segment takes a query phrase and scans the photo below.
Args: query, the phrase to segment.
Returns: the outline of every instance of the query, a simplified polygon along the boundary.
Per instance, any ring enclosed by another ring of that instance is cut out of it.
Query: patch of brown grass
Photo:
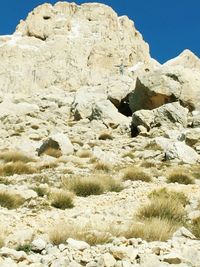
[[[107,172],[108,172],[112,169],[111,168],[110,164],[103,162],[99,161],[98,160],[94,166],[94,170],[102,171]]]
[[[198,218],[193,219],[191,224],[191,228],[192,232],[195,236],[196,238],[200,239],[200,217],[196,217]]]
[[[170,221],[170,222],[179,223],[183,223],[185,220],[185,211],[182,204],[178,201],[171,198],[167,199],[163,198],[152,198],[151,203],[144,206],[139,209],[136,215],[136,217],[142,220],[157,218]]]
[[[1,152],[0,155],[0,159],[3,160],[5,161],[3,162],[23,162],[25,163],[32,162],[36,161],[34,159],[28,156],[21,152],[13,150],[9,150],[7,151]]]
[[[147,144],[144,149],[153,150],[155,151],[160,150],[162,151],[163,150],[161,146],[154,142],[151,142]]]
[[[179,169],[171,171],[167,177],[167,182],[170,183],[176,183],[188,185],[186,184],[194,184],[195,182],[194,178],[189,174],[183,170]]]
[[[60,191],[53,192],[50,197],[51,199],[51,206],[55,207],[56,208],[64,210],[65,209],[73,208],[74,207],[73,198],[74,200],[74,195],[72,193],[64,191],[65,190],[58,190]]]
[[[101,176],[91,177],[72,177],[64,178],[63,181],[63,186],[67,189],[74,192],[77,196],[81,196],[86,197],[92,195],[99,195],[109,191],[116,192],[120,192],[123,188],[123,187],[120,181],[118,181],[113,178],[109,176],[103,175],[99,175]]]
[[[90,150],[86,150],[82,149],[84,150],[80,150],[75,154],[79,157],[82,158],[90,158],[92,156],[92,152]]]
[[[16,174],[32,174],[37,172],[37,170],[38,169],[34,168],[28,164],[27,164],[23,162],[19,161],[17,162],[9,163],[0,165],[0,175],[5,176],[10,176]]]
[[[145,172],[144,172],[142,168],[129,167],[125,169],[123,175],[123,180],[128,180],[135,181],[140,180],[146,182],[151,182],[152,178]]]
[[[141,221],[143,222],[136,222],[131,225],[128,228],[123,234],[126,238],[141,238],[147,241],[166,241],[172,237],[173,233],[177,230],[178,226],[179,225],[175,224],[171,221],[165,220],[167,219],[156,218],[152,218],[152,219]]]
[[[189,203],[189,201],[186,195],[182,192],[175,191],[169,190],[166,189],[166,188],[162,188],[158,190],[154,190],[149,194],[149,198],[152,199],[156,199],[160,198],[165,199],[172,199],[172,201],[176,201],[181,203],[184,207],[185,206]]]
[[[88,224],[89,225],[82,226],[74,224],[73,225],[68,223],[60,223],[52,229],[49,233],[49,238],[51,243],[55,245],[60,245],[58,244],[66,243],[67,238],[72,238],[76,240],[81,240],[86,242],[91,245],[103,244],[108,243],[111,239],[111,235],[109,231],[96,229],[96,228]]]
[[[45,162],[40,165],[39,170],[48,169],[52,169],[58,167],[58,162],[56,161],[48,161],[50,162]]]
[[[25,201],[25,199],[20,196],[20,195],[12,193],[10,193],[6,191],[2,191],[1,193],[0,191],[0,206],[3,207],[10,209],[15,209],[22,205]]]
[[[98,139],[101,140],[113,140],[112,134],[108,132],[103,132],[99,135]]]

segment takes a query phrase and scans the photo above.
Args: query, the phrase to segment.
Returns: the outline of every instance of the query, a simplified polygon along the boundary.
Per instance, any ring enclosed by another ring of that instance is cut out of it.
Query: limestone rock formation
[[[178,127],[178,128],[187,126],[187,117],[188,111],[187,109],[182,107],[178,102],[176,102],[172,103],[166,104],[158,108],[151,110],[139,110],[134,113],[133,113],[131,126],[133,135],[137,134],[138,130],[137,129],[138,126],[144,126],[147,130],[148,131],[152,128],[157,127],[161,127],[165,126],[166,127],[174,128]]]
[[[163,66],[156,70],[151,71],[144,75],[138,77],[135,88],[130,95],[129,99],[130,107],[133,112],[137,110],[144,109],[153,109],[170,102],[179,101],[183,106],[187,107],[191,110],[200,110],[200,77],[200,72],[195,69],[190,69],[180,65],[181,66]]]
[[[65,90],[76,90],[80,87],[86,85],[96,85],[102,83],[102,79],[119,73],[119,69],[117,65],[121,64],[121,59],[130,67],[140,62],[147,64],[152,64],[150,58],[148,45],[143,40],[142,36],[135,28],[134,24],[126,16],[120,17],[109,7],[105,5],[96,3],[79,5],[73,3],[59,2],[53,6],[50,4],[44,4],[36,8],[30,13],[25,21],[21,21],[13,35],[0,37],[0,74],[1,72],[0,87],[1,91],[6,92],[23,92],[29,94],[39,88],[47,88],[51,86],[61,87]]]

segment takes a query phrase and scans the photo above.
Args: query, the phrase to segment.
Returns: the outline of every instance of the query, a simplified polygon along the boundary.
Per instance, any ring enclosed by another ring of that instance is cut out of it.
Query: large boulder
[[[78,5],[74,3],[59,2],[54,5],[48,4],[44,4],[35,8],[26,19],[21,21],[13,35],[0,37],[0,88],[4,93],[20,91],[29,94],[34,91],[35,92],[40,88],[47,88],[51,86],[55,86],[67,90],[76,90],[81,86],[101,84],[104,78],[114,74],[120,75],[118,66],[123,58],[125,65],[132,66],[140,62],[146,63],[150,62],[149,48],[147,43],[145,43],[141,35],[135,28],[134,23],[125,16],[120,17],[108,6],[98,3],[93,3]]]
[[[135,88],[131,93],[129,97],[129,102],[131,110],[134,112],[141,109],[154,109],[164,104],[176,101],[178,101],[184,106],[189,108],[189,110],[200,110],[200,74],[199,70],[195,69],[191,69],[180,66],[162,66],[161,68],[154,70],[150,71],[144,75],[140,75],[137,80]]]
[[[189,164],[195,164],[200,158],[196,151],[194,149],[187,145],[183,142],[179,141],[175,141],[172,139],[170,139],[162,137],[157,137],[155,140],[158,145],[162,148],[165,154],[165,160],[176,160]]]
[[[142,126],[146,128],[148,132],[151,128],[158,127],[159,127],[176,128],[186,127],[187,125],[187,119],[188,109],[185,108],[181,106],[178,102],[176,102],[167,104],[153,110],[140,110],[133,113],[132,118],[132,122],[131,126],[133,135],[137,133],[138,132],[137,130],[138,126]]]

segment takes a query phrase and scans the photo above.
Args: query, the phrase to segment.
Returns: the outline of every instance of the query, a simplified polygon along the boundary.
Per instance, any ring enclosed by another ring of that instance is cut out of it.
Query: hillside
[[[0,267],[40,267],[44,266],[57,267],[165,267],[169,266],[190,267],[200,267],[200,59],[189,50],[185,50],[178,56],[162,65],[151,57],[148,45],[130,19],[125,16],[120,17],[108,6],[96,3],[78,5],[74,3],[59,2],[54,5],[46,4],[39,6],[29,13],[26,19],[21,21],[12,35],[0,36],[0,220]]]

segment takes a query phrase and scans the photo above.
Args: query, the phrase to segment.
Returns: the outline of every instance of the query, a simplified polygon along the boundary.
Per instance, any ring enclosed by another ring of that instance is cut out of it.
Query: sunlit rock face
[[[67,90],[75,90],[84,85],[95,85],[102,84],[104,80],[112,75],[119,75],[119,66],[122,61],[125,66],[125,70],[129,73],[128,69],[140,62],[145,65],[151,64],[148,44],[145,43],[141,35],[134,27],[134,23],[125,16],[120,17],[109,7],[105,5],[96,3],[84,4],[80,6],[73,3],[59,2],[53,6],[50,4],[44,4],[34,9],[28,16],[25,21],[21,20],[13,35],[0,37],[0,90],[3,92],[20,92],[31,93],[39,88],[46,88],[54,86]]]

